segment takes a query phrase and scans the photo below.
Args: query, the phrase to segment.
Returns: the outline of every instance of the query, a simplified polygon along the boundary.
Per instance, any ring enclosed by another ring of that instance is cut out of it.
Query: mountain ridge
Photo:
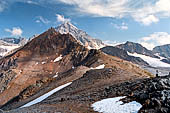
[[[131,53],[136,53],[145,55],[155,58],[159,58],[159,57],[154,55],[154,53],[150,50],[149,50],[141,45],[141,44],[128,41],[126,43],[115,46],[121,49],[125,50]]]

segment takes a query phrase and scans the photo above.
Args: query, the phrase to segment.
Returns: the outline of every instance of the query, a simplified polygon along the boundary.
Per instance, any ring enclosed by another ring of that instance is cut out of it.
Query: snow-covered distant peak
[[[90,49],[99,49],[105,46],[105,45],[101,40],[95,39],[90,36],[85,32],[84,31],[79,29],[75,26],[69,22],[66,22],[62,24],[55,28],[57,32],[62,33],[60,34],[65,34],[69,33],[70,34],[79,42],[83,45]]]
[[[79,31],[79,29],[75,26],[69,22],[66,22],[62,24],[55,29],[62,34],[66,34],[72,32],[70,33],[74,32],[75,32],[75,33]]]

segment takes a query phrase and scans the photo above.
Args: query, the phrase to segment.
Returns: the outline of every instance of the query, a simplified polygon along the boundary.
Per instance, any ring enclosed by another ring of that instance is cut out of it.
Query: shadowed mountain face
[[[168,45],[158,46],[154,48],[153,49],[154,54],[155,53],[159,53],[159,55],[166,58],[170,58],[170,44],[166,44]]]
[[[120,48],[110,46],[106,46],[106,47],[100,49],[100,50],[109,55],[115,56],[120,58],[124,60],[126,60],[132,62],[136,64],[143,65],[147,65],[149,64],[140,58],[131,56],[130,56],[126,53],[128,52],[122,49],[118,49]]]
[[[136,53],[148,56],[155,58],[160,58],[157,56],[155,56],[153,52],[147,49],[140,44],[127,41],[125,44],[121,44],[116,46],[117,47],[124,50],[129,52],[132,53]]]
[[[17,108],[30,101],[57,87],[66,83],[71,82],[77,80],[81,83],[81,77],[85,77],[84,79],[91,82],[93,79],[96,84],[92,84],[87,87],[91,87],[97,89],[108,85],[114,83],[120,83],[126,81],[153,76],[146,71],[141,69],[135,65],[127,61],[125,61],[119,58],[104,54],[102,51],[93,49],[89,50],[73,37],[69,34],[61,34],[57,32],[53,27],[47,31],[41,34],[33,39],[25,45],[8,56],[4,57],[0,60],[0,106],[4,109],[8,110]],[[102,71],[97,72],[99,71],[95,68],[99,66]],[[102,77],[97,78],[100,72]],[[89,73],[90,70],[94,70],[92,74]],[[86,91],[86,87],[82,86],[85,88],[82,90]],[[109,73],[108,69],[111,69],[111,72]],[[77,86],[73,86],[74,90]],[[102,73],[107,73],[103,75]],[[98,81],[99,78],[101,79]]]
[[[152,49],[154,50],[151,50],[156,54],[160,54],[158,55],[164,57],[164,58],[160,60],[162,61],[170,64],[170,44],[168,44],[166,45],[158,46]]]

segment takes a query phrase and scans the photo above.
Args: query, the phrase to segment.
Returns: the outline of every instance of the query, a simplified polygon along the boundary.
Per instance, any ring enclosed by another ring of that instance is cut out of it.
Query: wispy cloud
[[[49,20],[41,16],[37,16],[36,18],[38,19],[34,22],[38,23],[42,22],[44,24],[49,24],[51,22]]]
[[[125,42],[120,42],[108,40],[104,40],[102,41],[105,45],[110,46],[116,46],[123,43]]]
[[[26,3],[31,4],[39,4],[36,2],[31,0],[27,0],[29,1],[26,1]]]
[[[128,12],[128,7],[125,7],[126,3],[127,5],[128,0],[87,0],[83,1],[77,0],[59,0],[59,1],[64,3],[67,4],[74,5],[76,7],[77,11],[84,13],[85,13],[97,16],[115,17],[120,17],[124,16],[126,9]]]
[[[128,25],[127,24],[123,22],[124,23],[118,24],[111,23],[116,29],[125,30],[129,29],[128,28]]]
[[[13,27],[12,29],[8,29],[8,28],[4,30],[7,32],[11,33],[11,36],[21,36],[23,32],[21,28],[17,27]]]
[[[58,14],[56,14],[57,20],[57,22],[62,22],[62,23],[66,22],[70,22],[71,20],[66,18],[62,15]]]
[[[166,32],[156,32],[146,37],[141,38],[139,41],[139,43],[140,43],[145,47],[151,50],[156,46],[167,44],[170,44],[170,34],[169,34]]]

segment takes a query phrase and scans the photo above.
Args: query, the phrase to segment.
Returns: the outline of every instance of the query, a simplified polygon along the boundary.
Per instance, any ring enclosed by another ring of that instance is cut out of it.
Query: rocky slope
[[[36,37],[29,42],[27,44],[11,54],[5,57],[0,60],[0,71],[1,75],[0,86],[0,105],[4,110],[8,110],[17,108],[32,100],[57,87],[66,83],[70,82],[77,83],[70,88],[66,92],[71,90],[74,93],[81,91],[87,91],[83,93],[86,93],[94,88],[97,89],[113,83],[119,83],[130,80],[135,80],[135,79],[151,77],[153,75],[148,72],[127,61],[122,60],[122,59],[105,54],[99,50],[95,50],[93,49],[89,50],[78,42],[72,35],[68,34],[61,34],[57,32],[54,28],[50,28],[49,30]],[[102,65],[103,70],[97,70],[96,67],[101,67]],[[82,83],[83,87],[80,87]],[[92,70],[88,72],[88,70]],[[60,102],[56,104],[60,104]]]
[[[66,23],[62,24],[56,28],[56,31],[62,33],[60,34],[65,34],[69,33],[77,40],[83,45],[89,48],[89,49],[93,48],[91,49],[98,49],[105,46],[104,42],[103,44],[101,40],[97,39],[95,39],[91,37],[85,32],[79,29],[73,25],[69,22],[64,22]]]
[[[121,58],[121,59],[129,61],[139,65],[148,65],[148,63],[141,59],[142,58],[130,56],[126,53],[128,52],[124,50],[116,47],[111,46],[107,46],[105,47],[100,49],[100,50],[109,55],[115,56]]]

